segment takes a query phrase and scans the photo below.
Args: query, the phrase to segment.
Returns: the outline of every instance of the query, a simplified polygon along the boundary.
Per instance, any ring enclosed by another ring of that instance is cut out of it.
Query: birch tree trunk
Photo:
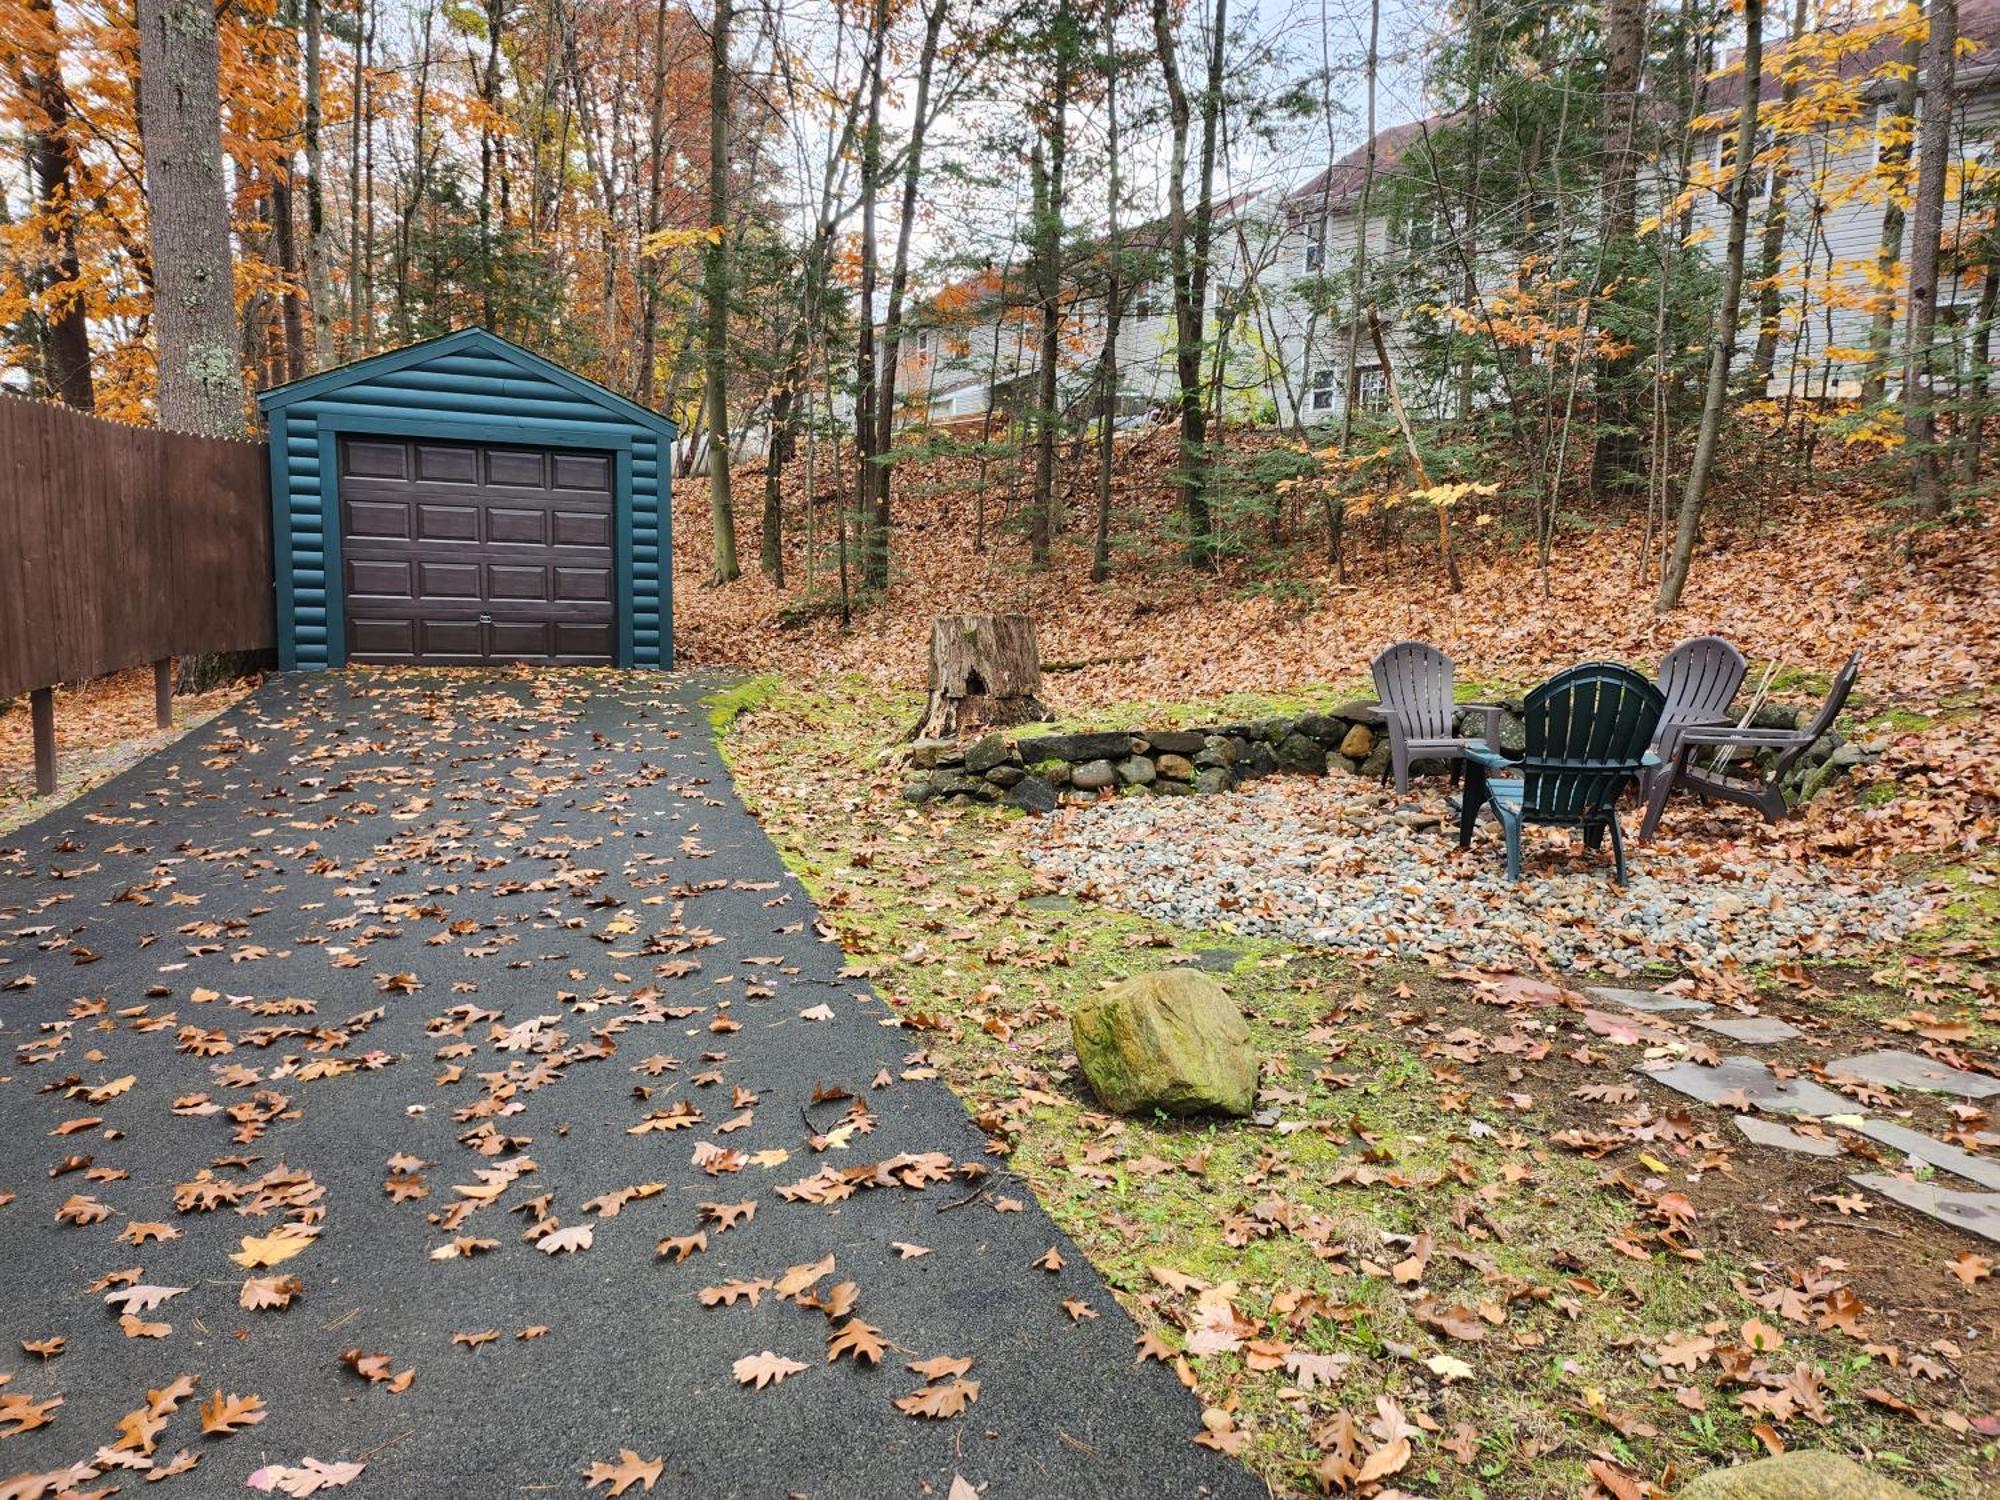
[[[143,87],[141,113],[151,259],[155,275],[154,327],[158,353],[158,403],[162,427],[214,436],[237,437],[245,432],[243,373],[237,357],[228,193],[220,133],[215,12],[208,0],[140,0],[138,14]]]
[[[1744,0],[1743,100],[1740,107],[1730,194],[1730,218],[1723,273],[1722,299],[1712,346],[1697,438],[1679,507],[1674,545],[1663,572],[1656,608],[1662,614],[1677,608],[1688,576],[1699,519],[1716,453],[1736,341],[1744,273],[1750,201],[1754,181],[1762,66],[1762,0]]]

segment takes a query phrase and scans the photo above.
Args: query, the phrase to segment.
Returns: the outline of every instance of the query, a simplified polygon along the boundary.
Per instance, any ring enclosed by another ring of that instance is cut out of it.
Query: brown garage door
[[[340,442],[339,487],[347,645],[350,661],[461,664],[500,660],[609,664],[617,637],[611,457],[604,454],[355,437]]]

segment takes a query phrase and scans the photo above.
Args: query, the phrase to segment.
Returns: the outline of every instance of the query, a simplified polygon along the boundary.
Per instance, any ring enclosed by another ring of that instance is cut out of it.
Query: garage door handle
[[[487,613],[483,613],[478,616],[479,623],[486,624],[491,623],[491,615]]]

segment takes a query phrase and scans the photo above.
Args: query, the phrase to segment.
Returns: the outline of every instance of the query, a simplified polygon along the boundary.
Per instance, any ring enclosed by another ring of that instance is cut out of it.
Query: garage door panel
[[[349,656],[359,660],[460,664],[502,659],[588,663],[613,660],[617,644],[615,560],[609,456],[406,440],[395,443],[365,439],[343,444],[341,506]]]
[[[611,622],[586,623],[582,622],[557,621],[554,625],[554,654],[566,660],[609,660],[615,651]]]
[[[596,568],[556,566],[552,569],[553,577],[552,597],[558,601],[573,602],[609,603],[612,597],[611,580],[608,570],[600,567]]]
[[[407,538],[410,534],[410,507],[407,502],[349,499],[345,506],[345,534],[351,538]]]
[[[546,455],[540,452],[532,452],[489,449],[486,453],[486,483],[494,485],[511,485],[534,489],[544,488],[546,484]]]
[[[407,600],[415,597],[412,566],[408,560],[350,557],[347,561],[348,589],[350,595]]]
[[[608,458],[600,455],[575,455],[555,454],[553,458],[553,488],[565,490],[586,490],[610,493],[610,467]]]
[[[551,622],[519,620],[508,621],[496,619],[487,626],[489,655],[498,658],[542,659],[554,656],[551,637]]]
[[[417,538],[424,541],[455,541],[478,542],[480,509],[470,505],[442,505],[418,502],[417,507]]]
[[[460,446],[429,444],[419,444],[415,446],[417,478],[426,482],[465,484],[476,484],[478,480],[477,450]]]
[[[343,473],[357,476],[396,479],[406,478],[407,445],[403,443],[362,440],[349,440],[344,446]]]
[[[486,541],[493,544],[545,546],[549,543],[547,509],[491,506],[486,511]]]
[[[608,548],[611,542],[611,516],[607,513],[593,513],[562,509],[552,514],[551,542],[559,546],[582,546]]]
[[[496,563],[487,565],[486,596],[492,600],[545,601],[549,598],[548,569],[540,566]]]
[[[415,656],[414,621],[408,620],[349,616],[350,649],[352,654],[382,660],[408,660]]]
[[[425,599],[458,599],[476,601],[482,598],[480,568],[477,562],[443,562],[424,560],[418,564],[419,593]]]

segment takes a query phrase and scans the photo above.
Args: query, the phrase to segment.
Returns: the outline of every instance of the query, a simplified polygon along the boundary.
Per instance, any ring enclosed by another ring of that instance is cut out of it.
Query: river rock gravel
[[[1456,818],[1441,789],[1398,802],[1348,777],[1267,779],[1230,794],[1171,798],[1131,796],[1067,810],[1047,820],[1026,851],[1029,864],[1044,881],[1071,895],[1181,926],[1308,943],[1359,957],[1471,964],[1516,963],[1537,957],[1558,968],[1626,972],[1661,964],[1704,968],[1850,956],[1899,940],[1923,919],[1928,904],[1919,890],[1850,873],[1834,862],[1801,861],[1747,827],[1728,838],[1678,837],[1647,847],[1628,842],[1631,879],[1623,889],[1613,881],[1608,847],[1588,852],[1573,831],[1528,827],[1522,881],[1506,880],[1497,826],[1482,817],[1469,852],[1457,849]]]

